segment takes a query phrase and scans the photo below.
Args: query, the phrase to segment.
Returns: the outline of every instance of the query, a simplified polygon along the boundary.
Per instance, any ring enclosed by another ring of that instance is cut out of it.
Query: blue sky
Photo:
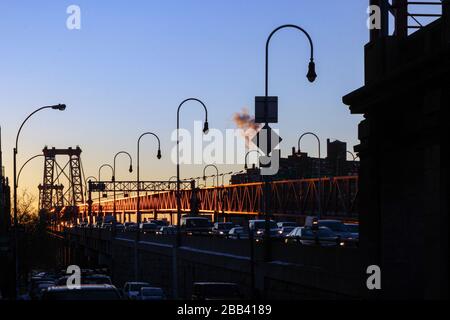
[[[283,139],[282,152],[285,156],[296,143],[300,133],[313,130],[321,137],[324,146],[327,138],[346,140],[350,151],[357,142],[357,127],[360,117],[351,114],[341,101],[343,95],[363,85],[363,47],[369,38],[366,23],[367,1],[355,0],[338,1],[294,0],[267,1],[263,0],[119,1],[44,0],[40,1],[2,0],[0,4],[0,122],[3,134],[4,161],[8,176],[12,175],[11,165],[13,141],[19,125],[26,115],[39,106],[62,102],[69,106],[65,112],[46,111],[32,118],[22,133],[19,158],[21,162],[40,152],[45,145],[58,147],[81,146],[85,175],[97,175],[98,166],[106,162],[112,163],[113,154],[123,149],[135,155],[137,138],[143,131],[153,131],[161,136],[164,162],[155,160],[155,144],[150,138],[142,143],[142,175],[144,179],[166,179],[175,174],[175,166],[168,160],[173,144],[169,137],[176,125],[176,108],[183,99],[197,96],[208,105],[211,127],[220,129],[233,128],[232,115],[246,106],[253,114],[254,96],[264,94],[264,47],[267,36],[277,26],[288,23],[300,25],[310,33],[315,45],[318,79],[313,85],[305,79],[309,52],[308,43],[303,35],[293,30],[283,30],[275,36],[271,44],[270,69],[270,94],[279,96],[279,129]],[[42,161],[37,160],[24,171],[21,186],[33,191],[42,179]],[[81,30],[67,30],[66,25],[66,9],[71,3],[81,7]],[[182,115],[183,128],[192,128],[194,119],[203,119],[202,110],[196,106],[187,106]],[[184,167],[184,177],[201,175],[202,166]],[[129,178],[125,158],[121,158],[118,179]],[[305,140],[304,149],[315,154],[314,140]],[[243,166],[220,167],[224,171],[239,169]]]

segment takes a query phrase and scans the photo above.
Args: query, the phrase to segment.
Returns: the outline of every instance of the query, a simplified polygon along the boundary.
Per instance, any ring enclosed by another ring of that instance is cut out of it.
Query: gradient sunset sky
[[[79,145],[82,149],[82,160],[86,176],[96,175],[100,164],[111,163],[116,151],[124,150],[136,155],[136,139],[142,132],[153,131],[161,137],[163,160],[155,159],[155,143],[150,137],[142,142],[141,179],[152,180],[167,179],[175,174],[175,165],[170,162],[170,151],[176,145],[169,138],[176,125],[176,110],[179,103],[187,97],[198,97],[208,105],[210,127],[222,130],[235,127],[231,117],[246,106],[253,114],[255,96],[264,94],[264,49],[266,38],[275,27],[287,23],[300,25],[309,32],[314,42],[318,79],[313,85],[305,78],[309,56],[308,43],[303,35],[293,30],[283,30],[275,36],[271,44],[270,94],[279,96],[279,130],[284,140],[281,146],[283,155],[289,154],[301,133],[314,130],[321,138],[324,147],[328,138],[346,141],[350,151],[357,142],[357,125],[361,118],[350,114],[340,97],[363,85],[363,47],[369,38],[366,25],[368,1],[362,0],[271,0],[236,0],[118,1],[44,0],[39,1],[1,0],[0,5],[0,123],[3,135],[3,153],[7,176],[12,177],[12,147],[19,125],[30,112],[43,105],[66,103],[68,108],[65,112],[45,111],[35,116],[22,131],[20,144],[19,166],[28,158],[41,152],[44,146],[63,148]],[[34,161],[23,173],[21,187],[37,193],[37,185],[42,182],[43,159]],[[66,25],[66,8],[73,4],[81,7],[81,30],[67,30]],[[182,122],[184,128],[192,129],[194,119],[204,119],[201,107],[192,105],[184,108]],[[129,176],[126,158],[120,158],[117,179],[135,179],[135,174]],[[200,176],[203,166],[182,166],[183,177]],[[305,138],[303,149],[315,155],[316,149],[314,140]],[[220,166],[221,171],[242,170],[241,166]]]

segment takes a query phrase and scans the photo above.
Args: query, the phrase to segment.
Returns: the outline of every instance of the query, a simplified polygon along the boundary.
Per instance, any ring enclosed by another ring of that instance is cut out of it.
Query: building
[[[409,18],[413,9],[423,14],[431,10],[432,4],[427,8],[426,3],[415,9],[405,0],[396,0],[393,6],[387,0],[371,0],[369,4],[381,7],[381,27],[370,31],[370,41],[365,47],[365,85],[342,98],[353,114],[364,115],[358,130],[360,143],[355,148],[361,158],[358,205],[360,228],[361,270],[361,283],[365,283],[367,276],[366,271],[368,266],[378,265],[382,273],[382,290],[371,290],[363,285],[361,289],[364,297],[378,299],[448,299],[448,276],[449,266],[448,243],[449,226],[448,221],[448,181],[447,177],[448,163],[443,156],[449,145],[440,143],[444,137],[448,137],[449,126],[445,124],[443,112],[450,104],[450,0],[434,3],[437,19],[428,24],[411,25],[414,21]]]
[[[292,153],[286,158],[281,158],[279,171],[277,175],[271,177],[271,180],[286,180],[303,179],[323,177],[345,176],[358,175],[359,163],[353,159],[350,161],[347,160],[347,143],[336,140],[332,142],[327,138],[327,158],[321,158],[309,157],[307,153],[298,151],[293,146]],[[231,184],[238,184],[256,182],[262,181],[259,168],[254,165],[250,168],[246,169],[246,173],[234,174],[231,179]]]

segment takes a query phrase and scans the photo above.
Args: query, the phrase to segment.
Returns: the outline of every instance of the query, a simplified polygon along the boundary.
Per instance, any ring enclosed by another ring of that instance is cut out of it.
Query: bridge
[[[270,215],[277,218],[304,219],[304,216],[318,214],[320,200],[322,205],[322,216],[346,219],[357,219],[358,176],[353,176],[316,179],[305,179],[276,181],[270,182]],[[193,202],[200,214],[211,215],[217,220],[222,218],[244,216],[256,216],[260,215],[263,198],[263,182],[221,186],[222,187],[199,188],[195,186],[195,181],[183,181],[181,185],[181,211],[188,213],[192,211]],[[122,195],[116,199],[116,215],[119,221],[134,221],[133,215],[137,212],[137,197],[132,195],[137,191],[138,185],[136,181],[119,181],[115,182],[88,182],[88,203],[78,205],[79,218],[93,222],[96,217],[114,214],[114,199],[101,200],[116,190],[117,195]],[[148,194],[140,196],[140,211],[143,215],[151,214],[153,218],[166,218],[175,224],[173,216],[177,211],[176,182],[153,181],[139,183],[139,191]],[[98,199],[92,200],[92,195],[99,193]],[[323,189],[320,194],[319,188]]]

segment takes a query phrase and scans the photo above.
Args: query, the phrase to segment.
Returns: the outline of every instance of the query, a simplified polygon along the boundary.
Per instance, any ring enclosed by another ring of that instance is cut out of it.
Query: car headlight
[[[345,243],[344,242],[340,242],[339,245],[341,246],[345,246]]]
[[[281,234],[284,232],[281,230],[279,230],[278,233]]]
[[[219,234],[222,235],[225,233],[222,231],[220,231]]]

